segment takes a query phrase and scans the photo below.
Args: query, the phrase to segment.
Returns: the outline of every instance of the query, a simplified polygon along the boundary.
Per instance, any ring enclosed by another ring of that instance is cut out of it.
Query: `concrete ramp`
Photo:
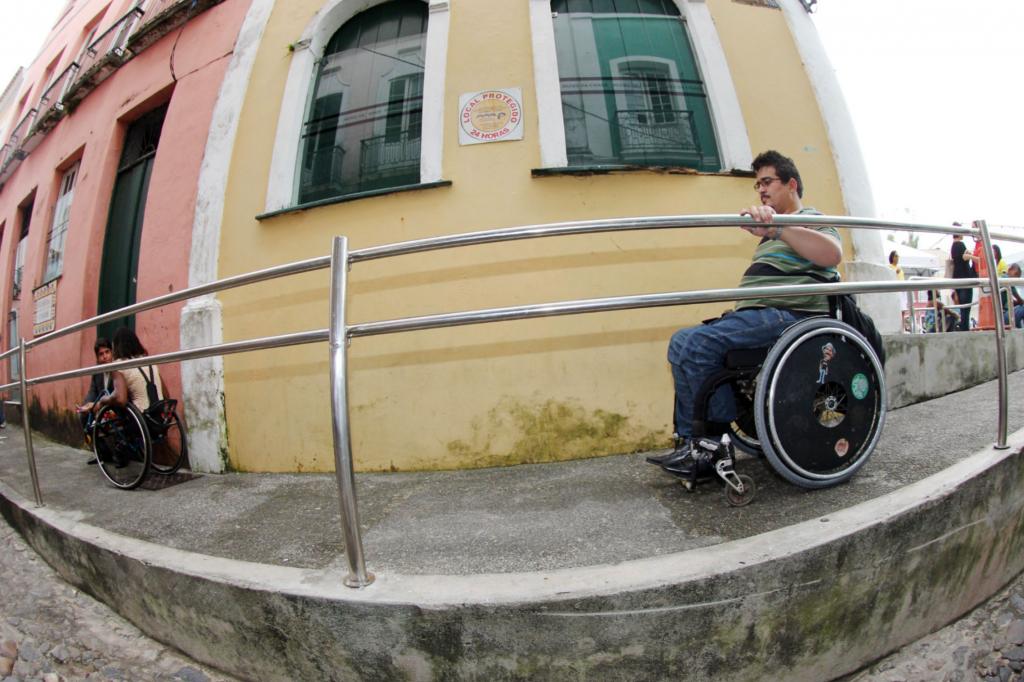
[[[1024,567],[1021,452],[1024,432],[1013,433],[1010,450],[994,451],[995,385],[988,384],[892,412],[876,456],[852,482],[833,490],[807,492],[778,481],[756,460],[739,463],[759,484],[758,498],[747,508],[729,509],[714,484],[693,495],[636,455],[495,470],[358,476],[367,561],[378,580],[362,591],[342,587],[345,566],[331,476],[210,475],[159,491],[121,492],[105,486],[83,452],[44,442],[36,447],[45,507],[30,504],[23,447],[16,429],[0,445],[0,509],[37,551],[70,582],[99,598],[151,635],[204,662],[249,679],[425,680],[829,679],[851,672],[961,615],[996,591]],[[1010,412],[1011,425],[1024,423],[1020,400]],[[1011,396],[1024,387],[1020,373],[1011,376]]]

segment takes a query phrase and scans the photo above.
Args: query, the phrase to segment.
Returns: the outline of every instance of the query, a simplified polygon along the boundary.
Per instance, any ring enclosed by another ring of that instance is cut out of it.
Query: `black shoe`
[[[666,462],[674,458],[678,455],[678,449],[674,449],[659,455],[649,455],[644,458],[649,463],[661,466]]]
[[[649,455],[644,458],[649,463],[661,466],[668,462],[680,457],[682,452],[688,449],[686,438],[673,433],[673,449],[669,452],[657,455]]]
[[[85,463],[88,465],[92,465],[97,464],[97,459],[98,458],[94,457],[92,458]]]
[[[660,463],[661,467],[666,470],[677,469],[693,461],[693,452],[691,444],[687,442],[677,447],[666,457]]]
[[[663,470],[678,477],[689,479],[703,479],[711,477],[714,473],[713,454],[696,447],[688,448],[676,458],[662,464]]]

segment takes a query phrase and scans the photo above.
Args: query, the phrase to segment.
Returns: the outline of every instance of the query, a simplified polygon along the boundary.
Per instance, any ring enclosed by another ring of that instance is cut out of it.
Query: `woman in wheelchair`
[[[127,488],[136,486],[141,482],[150,466],[159,473],[168,474],[178,470],[187,458],[187,446],[183,429],[176,413],[176,400],[166,398],[166,389],[156,365],[111,372],[112,391],[95,402],[92,410],[96,415],[93,441],[102,472],[115,486]],[[144,357],[149,354],[133,331],[125,327],[118,330],[113,339],[113,357],[115,361]],[[133,471],[119,471],[128,467]]]
[[[667,352],[675,387],[674,425],[676,449],[666,455],[648,457],[691,489],[699,480],[717,476],[725,485],[730,504],[746,504],[752,492],[752,480],[733,471],[733,447],[764,454],[778,474],[803,487],[824,487],[849,478],[873,447],[884,406],[880,362],[866,341],[849,326],[830,318],[827,296],[811,296],[778,298],[766,297],[738,302],[733,310],[696,327],[680,329],[671,338]],[[760,204],[742,210],[758,224],[741,228],[761,239],[739,285],[743,288],[815,283],[836,277],[842,255],[839,232],[832,226],[805,227],[773,225],[775,214],[822,214],[802,205],[803,183],[792,159],[772,150],[759,155],[753,162]]]
[[[143,414],[149,409],[151,404],[163,400],[164,386],[157,366],[153,365],[143,368],[138,368],[112,372],[113,392],[97,401],[94,411],[107,405],[125,406],[130,402]],[[129,327],[123,327],[115,333],[113,341],[113,357],[115,361],[144,357],[149,354],[135,333]]]

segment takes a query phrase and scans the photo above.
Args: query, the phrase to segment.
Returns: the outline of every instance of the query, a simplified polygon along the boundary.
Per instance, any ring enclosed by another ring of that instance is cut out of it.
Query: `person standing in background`
[[[953,235],[953,242],[950,253],[950,258],[953,265],[953,279],[965,279],[977,277],[971,259],[971,254],[967,253],[962,234]],[[959,331],[970,331],[970,305],[973,300],[973,288],[959,288],[954,290],[955,304],[969,306],[957,309],[960,314]],[[954,227],[960,227],[961,223],[953,222]]]

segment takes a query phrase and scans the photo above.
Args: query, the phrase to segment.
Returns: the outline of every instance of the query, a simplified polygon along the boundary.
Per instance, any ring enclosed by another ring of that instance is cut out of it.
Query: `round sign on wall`
[[[487,90],[460,96],[460,145],[477,144],[481,143],[523,139],[522,114],[522,97],[520,88]]]

